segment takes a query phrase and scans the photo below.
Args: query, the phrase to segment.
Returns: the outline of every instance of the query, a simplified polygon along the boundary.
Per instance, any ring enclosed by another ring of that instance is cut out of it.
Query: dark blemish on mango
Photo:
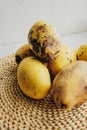
[[[58,50],[53,54],[56,55],[59,53],[59,50]]]
[[[84,87],[86,92],[87,92],[87,86]]]
[[[37,37],[37,41],[39,39],[40,35],[38,32]]]
[[[36,30],[37,32],[41,30],[44,31],[45,31],[45,26],[43,25],[39,26],[38,26]]]
[[[77,108],[83,104],[83,102],[79,102],[81,103],[77,103],[74,107],[78,107]]]
[[[76,59],[79,60],[79,56],[77,55],[76,54]]]
[[[23,77],[23,81],[25,81],[25,77]]]
[[[67,60],[70,60],[68,57]]]
[[[28,55],[28,53],[25,53],[24,56],[27,57]]]
[[[65,52],[65,54],[68,54],[68,52]]]
[[[37,54],[39,51],[40,44],[37,40],[37,39],[30,38],[30,43],[32,43],[33,48]]]
[[[58,97],[56,97],[56,101],[58,101]]]
[[[21,57],[18,55],[16,55],[15,58],[16,62],[19,63],[21,62]]]
[[[33,94],[36,96],[36,93]]]
[[[70,58],[70,63],[72,63],[72,60]]]
[[[39,27],[38,26],[38,25],[34,25],[33,28]]]
[[[33,30],[30,30],[29,35],[31,35],[35,32]]]
[[[51,38],[50,34],[48,37]]]
[[[78,58],[82,56],[82,54],[81,54],[77,56],[79,57]]]
[[[42,62],[49,62],[51,59],[51,57],[47,54],[42,57]]]
[[[83,51],[80,53],[83,54],[85,52]]]
[[[42,54],[45,54],[45,47],[41,47],[41,50]]]
[[[30,48],[29,53],[30,56],[35,56],[32,50]]]
[[[45,41],[45,43],[48,50],[48,47],[51,51],[52,50],[56,48],[58,48],[58,41],[57,41],[53,38],[48,38],[46,43]]]
[[[62,109],[67,108],[67,105],[60,102],[60,106]]]
[[[53,46],[53,43],[51,41],[50,46]]]
[[[56,91],[54,89],[53,93],[55,96]]]

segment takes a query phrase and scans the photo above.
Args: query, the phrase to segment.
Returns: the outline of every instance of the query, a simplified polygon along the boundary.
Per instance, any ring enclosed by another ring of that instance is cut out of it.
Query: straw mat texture
[[[17,65],[15,62],[14,54],[11,55],[6,57],[2,59],[0,59],[0,130],[87,130],[87,102],[86,102],[78,108],[68,111],[61,110],[57,109],[52,96],[52,92],[45,98],[41,100],[34,100],[30,98],[23,94],[18,85],[17,78]]]

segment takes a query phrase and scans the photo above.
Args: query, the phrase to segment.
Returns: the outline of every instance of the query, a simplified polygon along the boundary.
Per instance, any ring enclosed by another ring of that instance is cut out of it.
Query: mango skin
[[[34,57],[26,57],[28,58],[24,58],[21,62],[18,67],[17,74],[18,83],[22,91],[28,96],[34,99],[41,99],[47,96],[51,88],[51,84],[50,75],[48,70],[46,66],[44,65],[38,60]]]
[[[32,51],[31,46],[30,44],[25,44],[23,45],[19,48],[18,49],[15,54],[15,60],[18,65],[24,58],[25,58],[29,56],[34,56],[34,55]]]
[[[42,20],[41,21],[37,21],[31,28],[29,31],[28,36],[28,41],[32,46],[32,50],[35,55],[42,61],[44,62],[48,62],[55,57],[58,52],[60,48],[61,42],[59,34],[57,32],[53,26],[46,22]]]
[[[50,72],[53,76],[54,78],[58,72],[63,68],[68,65],[77,60],[76,54],[75,49],[74,51],[71,47],[63,45],[62,45],[58,54],[54,59],[49,62],[48,67],[50,71]]]
[[[78,60],[82,60],[87,61],[87,44],[83,44],[78,48],[77,53],[77,58]]]
[[[53,98],[55,102],[57,107],[61,109],[71,110],[74,107],[78,107],[87,100],[87,62],[85,61],[76,61],[72,63],[60,71],[56,76],[54,80],[52,85],[53,93]]]

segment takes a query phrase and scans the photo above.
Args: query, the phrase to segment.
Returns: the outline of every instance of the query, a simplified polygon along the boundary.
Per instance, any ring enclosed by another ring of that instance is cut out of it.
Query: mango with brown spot
[[[18,65],[24,58],[25,58],[29,56],[33,56],[34,55],[32,51],[31,46],[30,44],[25,44],[23,45],[19,48],[18,49],[15,54],[15,60]]]
[[[53,93],[53,97],[57,107],[61,109],[64,109],[69,110],[75,107],[79,107],[82,104],[87,100],[87,62],[85,61],[76,61],[72,63],[66,67],[61,70],[56,76],[54,80],[52,85]]]
[[[83,44],[78,48],[77,53],[77,59],[79,60],[83,60],[87,61],[87,44]]]
[[[28,38],[29,43],[32,45],[32,50],[37,57],[44,62],[47,62],[54,58],[57,54],[60,48],[61,42],[59,35],[53,26],[52,26],[48,23],[44,21],[39,21],[37,22],[33,25],[29,31]]]
[[[58,54],[54,59],[50,61],[48,67],[50,71],[53,76],[54,78],[58,72],[63,68],[68,65],[77,60],[76,55],[76,54],[75,50],[68,46],[62,45]]]

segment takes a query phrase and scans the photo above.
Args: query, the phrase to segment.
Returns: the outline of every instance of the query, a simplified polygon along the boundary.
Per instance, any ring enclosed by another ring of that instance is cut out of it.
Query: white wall
[[[27,37],[28,31],[33,24],[38,20],[42,19],[45,20],[50,23],[57,28],[58,32],[62,35],[71,33],[76,32],[87,30],[87,0],[0,0],[0,44],[7,44],[23,42],[27,42]]]

